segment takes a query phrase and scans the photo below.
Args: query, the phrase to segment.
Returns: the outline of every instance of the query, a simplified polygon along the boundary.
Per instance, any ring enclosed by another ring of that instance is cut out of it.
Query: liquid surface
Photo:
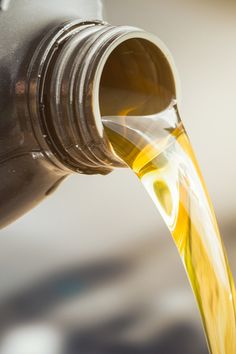
[[[107,134],[117,155],[126,162],[139,178],[161,214],[172,235],[186,270],[199,307],[209,347],[209,351],[213,354],[236,354],[235,291],[233,281],[220,236],[213,209],[200,171],[189,140],[178,114],[175,100],[169,107],[160,113],[146,116],[104,116],[103,121]]]

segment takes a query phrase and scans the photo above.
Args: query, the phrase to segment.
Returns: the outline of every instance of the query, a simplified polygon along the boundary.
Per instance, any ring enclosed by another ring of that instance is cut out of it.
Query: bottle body
[[[3,9],[0,13],[0,99],[0,227],[4,227],[37,204],[55,188],[71,171],[55,165],[45,153],[39,143],[35,134],[34,129],[27,110],[27,76],[31,59],[39,43],[48,31],[66,21],[81,17],[87,18],[92,17],[97,18],[101,16],[99,2],[73,1],[68,0],[54,1],[34,1],[15,0],[8,4],[1,3]]]

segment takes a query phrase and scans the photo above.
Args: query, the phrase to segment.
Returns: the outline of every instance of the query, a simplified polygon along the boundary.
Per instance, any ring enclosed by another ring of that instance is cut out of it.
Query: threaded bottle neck
[[[103,68],[109,55],[119,44],[130,38],[147,38],[151,36],[135,28],[123,26],[115,27],[99,21],[85,22],[77,20],[63,25],[55,29],[44,38],[33,57],[30,69],[29,100],[30,114],[38,141],[43,149],[56,164],[73,171],[88,174],[105,174],[109,172],[115,167],[120,167],[124,166],[123,162],[116,156],[105,134],[103,129],[99,104],[99,83]],[[172,92],[174,87],[171,69],[169,68],[172,84]]]

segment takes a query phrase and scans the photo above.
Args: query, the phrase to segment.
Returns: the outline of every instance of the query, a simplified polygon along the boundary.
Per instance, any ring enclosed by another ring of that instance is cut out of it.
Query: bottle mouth
[[[154,36],[138,29],[133,29],[133,31],[125,34],[112,43],[102,57],[94,79],[95,83],[94,106],[94,113],[100,134],[104,134],[104,128],[101,123],[112,117],[112,121],[130,116],[137,118],[137,117],[154,116],[171,106],[176,100],[176,80],[173,73],[174,67],[171,57],[169,53],[161,41]]]
[[[103,117],[121,115],[145,115],[157,113],[166,108],[176,96],[176,81],[175,68],[170,54],[162,42],[152,35],[134,27],[122,26],[112,26],[106,23],[95,21],[86,22],[79,20],[75,20],[54,29],[43,39],[34,55],[29,68],[28,103],[30,117],[33,122],[34,130],[39,143],[50,159],[56,164],[71,171],[88,174],[106,174],[116,167],[125,167],[126,165],[115,153],[106,135],[102,121]]]
[[[94,103],[95,107],[94,111],[98,127],[102,130],[101,122],[103,117],[110,116],[141,116],[157,114],[166,109],[176,98],[176,80],[173,73],[173,64],[170,64],[170,57],[168,53],[168,59],[165,52],[160,47],[162,43],[148,33],[142,32],[134,32],[121,37],[118,41],[112,44],[107,52],[102,57],[94,79],[95,83],[94,92]]]

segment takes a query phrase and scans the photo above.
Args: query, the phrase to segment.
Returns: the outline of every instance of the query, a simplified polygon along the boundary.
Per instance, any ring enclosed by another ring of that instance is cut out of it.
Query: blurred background
[[[106,354],[111,353],[154,354],[207,354],[207,349],[195,302],[183,268],[173,242],[153,204],[134,175],[127,169],[113,171],[109,176],[74,176],[65,181],[57,191],[39,206],[12,225],[1,231],[0,244],[0,354]],[[113,24],[127,24],[140,27],[157,35],[171,51],[178,70],[182,89],[181,114],[197,155],[211,195],[228,253],[232,270],[236,276],[236,218],[235,164],[236,144],[235,132],[236,66],[236,4],[234,0],[79,0],[68,1],[68,5],[78,3],[78,16],[102,18]],[[57,0],[52,0],[51,5],[56,6]],[[8,5],[14,7],[14,0]]]

